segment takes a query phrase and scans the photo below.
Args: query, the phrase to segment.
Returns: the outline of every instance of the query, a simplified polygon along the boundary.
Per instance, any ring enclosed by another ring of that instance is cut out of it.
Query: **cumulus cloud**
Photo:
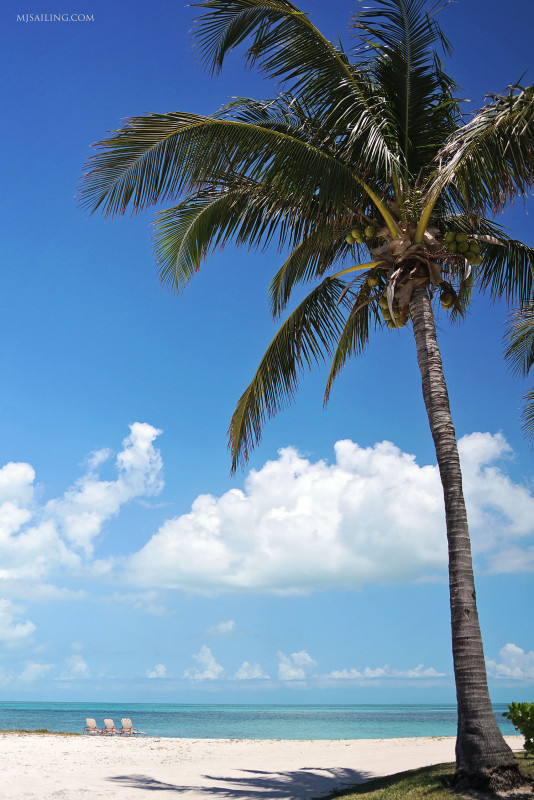
[[[197,682],[208,680],[215,680],[223,676],[224,669],[216,660],[212,653],[211,649],[203,644],[199,653],[192,656],[197,662],[199,666],[187,669],[184,673],[184,678]]]
[[[257,662],[251,663],[247,661],[244,661],[234,675],[234,679],[239,680],[269,680],[270,677]]]
[[[317,662],[304,650],[290,654],[292,655],[287,656],[279,650],[278,655],[279,662],[278,667],[278,679],[284,681],[301,680],[305,680],[313,675],[314,671],[317,666]]]
[[[284,593],[336,588],[357,589],[368,583],[403,583],[443,576],[448,565],[442,492],[437,465],[418,465],[415,458],[387,441],[365,448],[347,439],[335,444],[335,463],[308,460],[293,448],[282,449],[277,459],[248,474],[243,491],[234,488],[221,496],[201,495],[194,502],[190,512],[166,521],[144,547],[127,560],[127,578],[138,585],[153,585],[208,593],[250,591]],[[525,537],[534,534],[534,498],[524,486],[515,483],[492,462],[509,455],[510,449],[501,434],[478,433],[463,437],[459,443],[464,470],[465,492],[475,553],[487,569],[498,569],[499,555],[512,546],[525,550]]]
[[[159,602],[156,591],[145,591],[147,592],[135,593],[134,594],[114,592],[111,598],[109,598],[109,602],[114,603],[122,603],[131,606],[134,610],[143,612],[152,616],[164,616],[169,613],[164,605]]]
[[[87,663],[81,654],[75,654],[67,659],[66,660],[66,669],[61,674],[60,679],[68,681],[88,679],[91,675],[91,671]]]
[[[213,636],[219,638],[223,638],[228,636],[232,634],[235,630],[236,626],[236,622],[233,620],[229,620],[225,621],[222,621],[209,627],[206,632],[208,635]]]
[[[33,592],[52,571],[65,568],[75,572],[83,562],[83,556],[91,556],[95,539],[101,531],[105,522],[118,513],[124,504],[139,496],[157,494],[163,486],[163,466],[161,456],[152,444],[161,431],[148,424],[137,422],[130,426],[130,433],[116,459],[117,480],[102,480],[96,470],[110,458],[111,450],[105,449],[93,452],[85,462],[85,473],[61,497],[53,499],[42,505],[37,504],[34,490],[35,472],[29,464],[10,462],[0,469],[0,579],[7,587],[16,589],[12,582],[22,581],[29,586],[28,591]],[[111,572],[111,564],[93,562],[94,571]]]
[[[382,667],[372,668],[366,667],[361,671],[355,668],[339,670],[334,670],[324,676],[325,678],[338,681],[385,678],[415,679],[443,677],[447,674],[440,672],[431,667],[427,668],[422,664],[410,669],[402,670],[392,668],[387,664]]]
[[[94,538],[100,533],[103,523],[118,513],[122,505],[138,496],[158,494],[163,487],[163,463],[160,453],[153,446],[154,439],[163,432],[146,423],[137,422],[130,426],[130,434],[123,442],[123,448],[116,458],[117,479],[113,481],[101,480],[96,470],[109,456],[109,450],[99,451],[90,458],[87,473],[77,481],[61,498],[50,501],[46,507],[46,513],[58,523],[65,538],[75,546],[89,555],[92,551]]]
[[[27,643],[31,638],[36,629],[35,625],[31,620],[19,621],[17,619],[23,611],[6,598],[0,598],[0,644],[10,648]]]
[[[166,520],[139,551],[116,558],[93,559],[93,550],[105,524],[129,501],[158,494],[163,486],[163,461],[154,443],[161,431],[146,423],[135,422],[115,460],[116,480],[104,480],[98,471],[111,460],[110,449],[95,450],[85,461],[85,473],[61,496],[39,506],[34,493],[35,473],[29,464],[11,462],[0,469],[0,580],[6,588],[20,580],[33,591],[60,570],[90,575],[101,581],[129,582],[140,593],[121,596],[125,601],[154,615],[167,613],[153,591],[168,588],[211,594],[234,592],[302,593],[328,589],[359,589],[368,584],[402,583],[443,578],[448,567],[442,494],[437,465],[419,465],[414,457],[387,441],[364,448],[349,440],[336,442],[334,462],[308,459],[291,447],[280,450],[279,457],[246,476],[243,489],[233,489],[218,497],[207,494],[197,497],[188,513]],[[501,434],[474,433],[459,440],[474,553],[480,570],[514,572],[534,569],[534,498],[525,485],[514,483],[504,470],[512,451]],[[235,631],[233,619],[211,625],[207,632],[212,637],[228,636]]]
[[[33,499],[35,472],[29,464],[10,462],[0,469],[0,504],[7,501],[15,504],[19,506],[27,506]]]
[[[152,670],[147,670],[146,675],[149,679],[167,678],[167,667],[163,664],[156,664]]]
[[[500,661],[492,660],[487,661],[488,674],[496,678],[504,678],[516,680],[534,680],[534,651],[526,652],[523,649],[512,643],[508,643],[499,651]]]
[[[45,677],[48,673],[54,669],[54,664],[42,664],[34,662],[27,662],[22,672],[18,677],[18,680],[25,683],[32,683]]]

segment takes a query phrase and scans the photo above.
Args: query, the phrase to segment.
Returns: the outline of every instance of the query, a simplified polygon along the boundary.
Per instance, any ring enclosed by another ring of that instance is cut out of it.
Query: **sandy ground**
[[[30,735],[7,733],[0,735],[0,797],[4,800],[105,800],[161,800],[183,796],[185,800],[207,800],[218,797],[233,800],[307,800],[332,790],[380,776],[426,765],[454,761],[454,737],[365,740],[293,741],[283,740],[223,740],[81,736]],[[514,750],[522,749],[523,737],[512,736],[506,738]]]

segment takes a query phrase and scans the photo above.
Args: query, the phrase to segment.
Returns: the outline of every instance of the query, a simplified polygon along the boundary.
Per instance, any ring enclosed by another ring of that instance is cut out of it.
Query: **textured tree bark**
[[[458,727],[456,747],[456,769],[453,785],[456,791],[503,791],[530,784],[530,779],[520,771],[513,753],[504,740],[496,722],[489,696],[483,647],[478,618],[468,524],[462,486],[462,478],[455,432],[450,412],[448,395],[436,333],[431,303],[426,288],[420,287],[413,292],[410,307],[425,405],[434,442],[444,495],[449,558],[449,578],[453,658],[458,710]]]

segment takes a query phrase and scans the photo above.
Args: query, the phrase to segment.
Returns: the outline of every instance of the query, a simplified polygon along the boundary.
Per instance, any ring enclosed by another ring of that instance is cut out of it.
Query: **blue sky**
[[[0,433],[0,696],[9,699],[199,702],[450,702],[454,701],[442,502],[410,329],[376,334],[365,357],[346,366],[326,411],[321,407],[325,372],[305,375],[295,404],[269,423],[247,470],[232,479],[225,435],[234,406],[274,332],[265,291],[281,256],[273,249],[261,254],[228,249],[211,257],[179,298],[160,288],[152,256],[151,212],[112,221],[89,216],[75,204],[76,185],[91,144],[133,114],[179,110],[210,113],[234,95],[271,96],[273,88],[232,56],[219,79],[211,79],[195,62],[188,34],[195,11],[178,2],[139,2],[127,8],[95,0],[67,11],[94,17],[88,22],[21,22],[16,14],[62,13],[65,8],[23,7],[8,0],[2,12],[1,51],[10,80],[4,87],[1,352]],[[451,327],[444,312],[438,315],[440,342],[462,456],[475,559],[479,608],[494,701],[530,700],[534,683],[534,640],[531,621],[534,515],[533,451],[521,434],[518,410],[529,382],[510,376],[501,356],[506,307],[477,296],[467,322]],[[534,8],[529,0],[510,0],[505,17],[500,2],[458,0],[443,11],[441,20],[456,49],[448,68],[475,109],[487,92],[503,90],[530,69]],[[311,0],[303,7],[326,35],[347,37],[350,2]],[[532,244],[532,205],[518,203],[501,219],[513,236]]]

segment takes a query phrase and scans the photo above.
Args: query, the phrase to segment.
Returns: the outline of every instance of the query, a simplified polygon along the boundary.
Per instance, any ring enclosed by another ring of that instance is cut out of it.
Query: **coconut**
[[[392,318],[391,314],[388,309],[383,309],[382,313],[384,318],[386,321],[390,321]]]
[[[374,225],[369,225],[364,229],[364,233],[366,237],[367,238],[373,238],[376,234],[376,229]]]
[[[441,302],[447,304],[452,302],[453,301],[453,297],[451,293],[449,292],[446,292],[442,293],[440,298]]]
[[[456,234],[456,241],[460,243],[461,242],[467,242],[469,237],[468,236],[467,234],[463,233],[460,233]]]
[[[449,310],[453,307],[454,303],[453,302],[447,303],[442,302],[441,304],[443,309],[448,310]]]
[[[482,262],[482,256],[478,253],[473,253],[467,252],[466,257],[470,263],[474,266],[479,266]]]
[[[446,248],[447,252],[452,253],[456,253],[458,247],[456,242],[452,241],[448,243]]]
[[[363,244],[364,240],[364,239],[360,230],[355,228],[351,232],[350,236],[351,235],[355,241],[359,244]]]
[[[480,246],[478,242],[474,240],[470,240],[469,243],[469,248],[472,252],[479,253],[480,253]]]
[[[375,287],[379,284],[378,278],[372,275],[370,275],[367,279],[367,284],[371,287]]]
[[[388,327],[391,329],[393,329],[397,327],[396,323],[392,320],[391,319],[388,323]]]
[[[457,251],[461,253],[465,253],[469,250],[469,246],[467,241],[462,241],[458,243],[457,250]]]
[[[444,240],[446,243],[450,243],[454,242],[456,238],[456,234],[451,231],[447,231],[444,236]]]
[[[378,301],[378,304],[381,309],[387,309],[388,307],[388,302],[386,297],[382,296]]]
[[[355,238],[350,234],[348,235],[347,235],[345,240],[349,245],[353,245],[355,241]]]

